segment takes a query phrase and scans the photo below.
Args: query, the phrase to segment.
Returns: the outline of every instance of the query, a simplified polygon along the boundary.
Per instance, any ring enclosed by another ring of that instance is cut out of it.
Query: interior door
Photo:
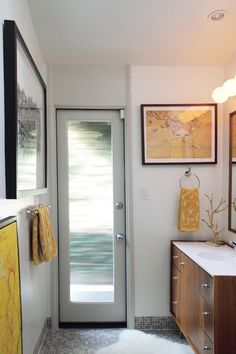
[[[124,142],[123,121],[120,117],[120,110],[95,110],[57,109],[58,187],[59,221],[59,284],[60,322],[61,326],[71,323],[96,323],[101,322],[126,323],[125,254],[124,162]]]

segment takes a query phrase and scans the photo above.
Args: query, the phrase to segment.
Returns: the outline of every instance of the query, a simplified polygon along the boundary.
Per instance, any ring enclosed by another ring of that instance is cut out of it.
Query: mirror
[[[229,202],[228,229],[236,233],[236,111],[235,111],[231,113],[230,112],[229,119]]]

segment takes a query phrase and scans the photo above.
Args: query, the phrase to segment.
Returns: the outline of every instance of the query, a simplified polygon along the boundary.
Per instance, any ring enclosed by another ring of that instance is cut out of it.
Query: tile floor
[[[108,345],[113,343],[117,341],[120,333],[124,329],[60,329],[56,330],[48,330],[44,341],[39,354],[93,354],[100,348]],[[146,333],[151,333],[164,338],[177,342],[182,343],[186,343],[185,339],[181,337],[179,331],[167,330],[161,330],[157,331],[145,330]]]

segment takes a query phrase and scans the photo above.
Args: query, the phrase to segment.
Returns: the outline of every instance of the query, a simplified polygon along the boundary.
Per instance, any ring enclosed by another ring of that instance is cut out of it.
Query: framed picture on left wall
[[[42,77],[18,28],[14,21],[4,20],[4,80],[5,102],[5,154],[6,176],[6,198],[13,199],[46,192],[47,182],[47,161],[46,156],[47,152],[46,135],[46,86]]]
[[[23,354],[22,333],[22,316],[21,303],[20,280],[19,254],[18,247],[17,226],[16,217],[12,216],[0,220],[0,300],[0,354],[6,353]]]

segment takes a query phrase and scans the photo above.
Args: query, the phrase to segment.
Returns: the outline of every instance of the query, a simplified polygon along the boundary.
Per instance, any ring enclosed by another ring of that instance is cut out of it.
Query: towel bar
[[[38,210],[36,210],[26,209],[26,215],[29,216],[34,216],[38,214]],[[52,206],[49,204],[46,206],[49,208]],[[43,206],[41,204],[38,206]]]

